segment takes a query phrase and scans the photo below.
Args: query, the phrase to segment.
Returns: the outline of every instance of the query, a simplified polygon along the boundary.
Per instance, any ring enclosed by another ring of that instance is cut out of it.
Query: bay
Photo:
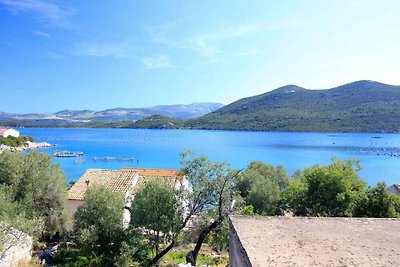
[[[33,136],[37,142],[47,142],[57,146],[39,150],[51,155],[57,150],[82,151],[84,155],[85,164],[75,164],[76,158],[53,158],[54,163],[59,163],[65,174],[67,182],[77,180],[88,168],[111,169],[119,169],[125,167],[156,168],[180,168],[180,160],[179,153],[186,149],[192,149],[199,155],[204,155],[213,160],[226,161],[234,168],[245,168],[248,163],[254,160],[258,160],[275,166],[282,165],[290,175],[299,169],[317,164],[328,164],[332,158],[346,159],[355,158],[360,160],[362,169],[358,174],[371,185],[375,185],[379,181],[385,181],[388,185],[400,182],[400,135],[385,133],[342,133],[276,132],[219,131],[197,130],[158,130],[136,129],[38,128],[18,128],[22,135]],[[92,157],[133,157],[139,161],[94,161]]]

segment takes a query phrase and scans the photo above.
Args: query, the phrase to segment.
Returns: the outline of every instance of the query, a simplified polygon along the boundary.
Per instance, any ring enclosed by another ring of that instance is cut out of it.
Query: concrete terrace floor
[[[249,259],[252,266],[383,266],[400,266],[400,219],[343,218],[318,218],[296,217],[258,217],[232,216],[231,222]]]

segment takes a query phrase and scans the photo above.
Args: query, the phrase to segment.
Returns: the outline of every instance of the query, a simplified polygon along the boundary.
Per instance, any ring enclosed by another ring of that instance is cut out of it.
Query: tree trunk
[[[224,216],[221,216],[211,224],[204,229],[203,230],[200,235],[198,239],[195,247],[193,251],[191,251],[187,254],[186,259],[187,263],[189,263],[193,266],[196,266],[197,258],[198,254],[205,239],[210,232],[221,224],[224,218],[222,217]]]
[[[172,249],[175,245],[175,240],[171,240],[173,241],[164,249],[153,258],[146,266],[153,266],[155,264]]]
[[[155,264],[164,256],[175,246],[176,242],[175,237],[174,237],[169,245],[163,250],[159,253],[155,254],[157,255],[145,266],[151,266]],[[193,214],[193,212],[190,212],[186,217],[183,223],[179,229],[181,230],[185,228],[188,222]]]

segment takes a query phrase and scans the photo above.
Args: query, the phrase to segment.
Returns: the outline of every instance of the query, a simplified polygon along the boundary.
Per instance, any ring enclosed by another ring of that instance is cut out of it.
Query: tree
[[[21,153],[15,153],[4,151],[0,156],[0,186],[4,189],[3,194],[6,194],[8,199],[18,207],[15,211],[16,214],[29,219],[43,219],[42,230],[44,235],[50,236],[54,234],[58,231],[68,230],[70,225],[69,214],[66,209],[67,188],[63,174],[59,166],[52,164],[51,159],[48,155],[35,152],[25,155]]]
[[[191,212],[196,211],[197,213],[204,212],[210,213],[210,211],[215,211],[215,216],[210,223],[203,228],[199,235],[194,249],[188,253],[186,259],[194,266],[196,265],[197,257],[204,241],[209,233],[221,225],[232,209],[232,201],[235,197],[233,193],[233,180],[241,171],[232,171],[227,168],[226,164],[216,162],[215,164],[205,157],[193,157],[193,154],[189,153],[182,153],[183,163],[182,171],[188,179],[192,189],[192,191],[189,197],[189,209]]]
[[[163,177],[153,177],[138,191],[130,209],[131,213],[131,224],[135,227],[142,227],[145,231],[149,233],[150,239],[153,245],[155,252],[158,253],[162,235],[165,238],[169,236],[173,238],[179,231],[179,226],[181,222],[183,214],[183,204],[180,200],[179,196],[180,196],[179,190],[175,190],[175,181],[171,181]]]
[[[77,242],[83,250],[94,253],[96,255],[104,256],[104,261],[112,261],[119,254],[121,244],[124,240],[125,235],[122,223],[123,215],[124,198],[122,194],[118,193],[115,193],[103,186],[94,186],[89,188],[85,194],[85,204],[79,207],[75,215],[75,231],[77,238]]]
[[[222,223],[230,209],[232,194],[232,182],[234,178],[239,172],[229,172],[225,164],[219,163],[214,163],[210,161],[205,157],[195,157],[191,151],[185,151],[180,154],[182,159],[181,163],[182,165],[180,175],[185,177],[189,184],[189,190],[183,190],[182,194],[184,201],[184,214],[183,218],[176,227],[176,233],[171,239],[171,243],[158,253],[148,262],[147,266],[151,266],[155,264],[175,246],[177,245],[177,240],[178,234],[183,230],[194,215],[200,215],[206,211],[215,210],[217,215],[211,224],[206,226],[200,233],[195,247],[193,251],[189,252],[191,263],[195,264],[198,253],[204,241],[208,234]]]
[[[296,177],[290,181],[284,193],[284,197],[290,208],[298,215],[325,216],[352,216],[358,202],[365,192],[366,183],[355,173],[361,169],[358,161],[350,160],[344,161],[333,159],[331,164],[324,166],[316,165],[301,172],[298,172]]]
[[[356,209],[355,216],[364,217],[387,218],[400,217],[400,196],[391,193],[387,191],[386,183],[380,181],[375,187],[369,188],[364,196],[360,201]]]
[[[268,215],[276,215],[280,214],[281,191],[285,188],[288,182],[288,177],[286,171],[280,166],[275,168],[271,165],[267,165],[257,161],[253,161],[248,166],[246,170],[239,175],[235,181],[235,187],[240,193],[240,195],[244,198],[246,205],[250,205],[254,207],[254,211],[259,214]]]

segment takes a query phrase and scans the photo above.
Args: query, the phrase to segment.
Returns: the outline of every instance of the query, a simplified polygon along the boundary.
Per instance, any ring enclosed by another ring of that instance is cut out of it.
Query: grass
[[[197,259],[197,263],[200,267],[202,265],[212,266],[223,267],[227,266],[229,261],[227,252],[220,254],[217,253],[213,250],[206,244],[204,244],[201,250]],[[192,245],[188,245],[184,246],[180,246],[173,249],[163,257],[159,265],[165,267],[170,267],[175,266],[180,263],[186,263],[186,256],[187,252],[194,248]]]

